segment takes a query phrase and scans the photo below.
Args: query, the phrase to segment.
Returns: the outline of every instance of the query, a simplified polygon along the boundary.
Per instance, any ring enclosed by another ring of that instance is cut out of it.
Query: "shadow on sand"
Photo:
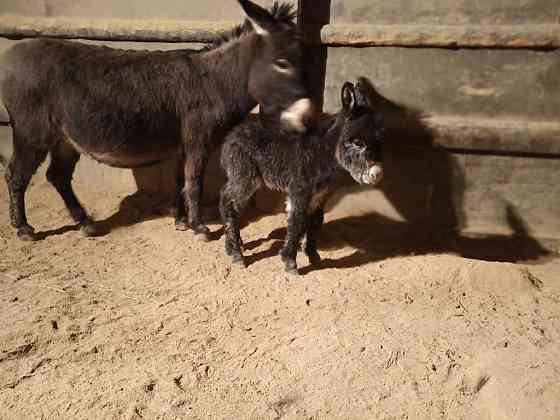
[[[360,216],[345,217],[325,223],[318,240],[319,251],[340,249],[346,247],[356,250],[349,255],[336,259],[324,258],[320,267],[305,266],[299,269],[301,274],[327,268],[350,268],[396,256],[421,255],[436,253],[451,253],[468,258],[488,261],[536,263],[542,263],[556,256],[554,252],[529,236],[524,228],[523,223],[511,208],[510,213],[511,227],[514,233],[507,235],[466,235],[453,232],[433,238],[415,236],[416,227],[406,222],[392,220],[376,213]],[[244,249],[249,251],[271,241],[269,249],[246,255],[246,264],[250,265],[263,259],[275,257],[281,249],[287,228],[278,228],[271,232],[267,237],[246,243]]]

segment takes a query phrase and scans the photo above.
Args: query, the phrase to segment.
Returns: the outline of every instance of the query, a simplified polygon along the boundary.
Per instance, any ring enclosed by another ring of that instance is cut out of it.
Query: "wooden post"
[[[328,47],[321,44],[321,30],[324,25],[328,25],[330,21],[330,16],[331,0],[299,0],[298,5],[298,24],[303,34],[304,39],[313,41],[306,45],[305,65],[305,69],[307,81],[313,99],[320,110],[322,110],[324,94]]]

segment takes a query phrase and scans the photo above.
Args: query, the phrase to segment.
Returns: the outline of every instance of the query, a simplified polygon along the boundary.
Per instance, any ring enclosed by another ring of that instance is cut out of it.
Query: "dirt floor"
[[[114,228],[108,235],[86,239],[72,225],[60,198],[48,184],[37,178],[28,195],[29,220],[44,239],[33,243],[18,241],[8,223],[6,187],[0,182],[0,419],[34,418],[97,419],[199,419],[559,419],[560,415],[560,267],[557,248],[549,255],[539,243],[506,237],[459,238],[444,246],[432,247],[415,243],[412,233],[400,234],[400,226],[374,215],[351,218],[328,214],[320,245],[325,268],[312,270],[303,255],[297,258],[303,276],[286,276],[276,255],[284,235],[285,215],[258,216],[242,230],[249,267],[231,266],[224,252],[219,224],[210,225],[217,240],[207,243],[196,241],[190,232],[175,232],[170,215],[153,215],[151,197],[127,197],[130,191],[100,192],[77,184],[78,195],[103,226]],[[530,263],[491,262],[523,259],[538,256]]]

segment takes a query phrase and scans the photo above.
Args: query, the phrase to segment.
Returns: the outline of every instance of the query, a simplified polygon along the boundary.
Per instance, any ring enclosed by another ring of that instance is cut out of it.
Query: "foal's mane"
[[[205,51],[213,50],[227,43],[253,31],[253,27],[247,18],[243,23],[230,30],[217,35],[215,39],[213,39],[209,45],[204,48]],[[279,3],[275,1],[270,9],[270,13],[274,16],[275,19],[281,23],[295,28],[295,24],[294,21],[298,13],[294,9],[293,5],[289,3]]]

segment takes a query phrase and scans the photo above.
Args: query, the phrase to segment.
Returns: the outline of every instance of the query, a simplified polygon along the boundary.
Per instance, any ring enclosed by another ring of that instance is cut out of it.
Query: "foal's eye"
[[[290,73],[293,71],[293,67],[291,63],[288,60],[284,59],[279,59],[274,62],[274,66],[277,71],[284,73]]]

